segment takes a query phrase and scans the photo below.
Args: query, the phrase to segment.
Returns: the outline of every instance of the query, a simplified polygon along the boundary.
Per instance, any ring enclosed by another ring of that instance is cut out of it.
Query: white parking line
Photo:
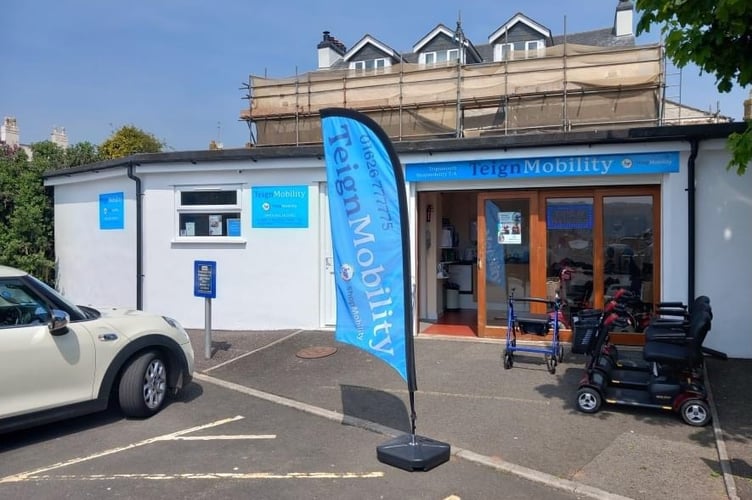
[[[199,426],[148,439],[122,447],[115,448],[97,453],[84,457],[75,458],[32,471],[25,472],[0,479],[0,484],[25,481],[33,476],[37,476],[42,473],[102,457],[161,441],[172,440],[182,435],[214,427],[243,419],[245,417],[239,416],[235,416]]]
[[[247,352],[235,357],[203,370],[201,370],[205,373],[207,373],[231,363],[233,363],[243,358],[251,355],[258,352],[271,347],[305,331],[306,330],[298,330],[282,338],[276,340],[270,343],[252,351]]]
[[[201,441],[224,440],[244,440],[267,439],[275,439],[277,436],[273,434],[267,435],[220,435],[198,436],[181,436],[172,438],[171,440],[180,441]]]
[[[28,481],[55,481],[62,480],[93,481],[127,479],[150,480],[156,481],[190,479],[194,480],[219,479],[254,480],[283,479],[357,479],[380,478],[384,477],[384,472],[372,472],[360,473],[350,472],[342,473],[320,472],[296,472],[279,474],[271,473],[215,473],[153,474],[121,474],[99,475],[52,475],[32,476],[23,480]]]

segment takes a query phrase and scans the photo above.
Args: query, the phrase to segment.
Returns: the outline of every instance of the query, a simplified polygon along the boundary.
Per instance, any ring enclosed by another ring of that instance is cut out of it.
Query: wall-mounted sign
[[[216,298],[216,261],[194,261],[194,296],[208,298]]]
[[[309,211],[308,186],[257,186],[252,188],[251,207],[253,228],[307,228],[309,224]]]
[[[658,152],[656,153],[637,153],[604,155],[490,159],[426,163],[412,163],[406,165],[406,180],[415,182],[469,180],[488,180],[530,178],[588,176],[607,176],[679,172],[679,152]]]
[[[115,230],[124,229],[124,192],[116,192],[114,193],[99,194],[99,226],[100,230]]]

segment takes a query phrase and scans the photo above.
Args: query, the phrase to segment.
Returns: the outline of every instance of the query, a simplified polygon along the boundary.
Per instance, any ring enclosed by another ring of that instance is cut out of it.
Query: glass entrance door
[[[659,276],[660,252],[660,192],[657,186],[612,187],[488,192],[478,194],[477,213],[478,246],[477,281],[478,335],[498,338],[506,333],[508,296],[512,293],[517,297],[544,297],[552,299],[558,291],[563,303],[563,338],[568,339],[574,315],[583,308],[602,308],[618,288],[628,288],[635,296],[630,307],[632,318],[628,332],[641,332],[656,300],[656,290],[660,290]],[[524,312],[529,304],[531,313],[546,313],[544,304],[519,302],[515,311]],[[636,336],[620,340],[624,343],[640,342]]]
[[[479,298],[478,327],[480,336],[499,336],[504,333],[507,323],[508,297],[512,294],[518,297],[531,296],[532,284],[536,276],[531,266],[534,240],[533,235],[538,225],[537,198],[532,193],[514,192],[512,193],[483,193],[478,196],[478,243],[479,250],[478,261],[478,294]],[[520,303],[516,310],[525,312],[527,303]]]

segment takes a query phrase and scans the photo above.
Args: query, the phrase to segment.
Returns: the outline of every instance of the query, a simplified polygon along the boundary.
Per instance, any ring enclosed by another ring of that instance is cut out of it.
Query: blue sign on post
[[[216,262],[212,261],[194,261],[194,296],[208,298],[216,298]]]

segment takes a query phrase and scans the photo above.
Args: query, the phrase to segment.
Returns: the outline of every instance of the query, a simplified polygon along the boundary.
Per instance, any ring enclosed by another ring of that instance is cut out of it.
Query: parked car
[[[118,404],[125,416],[143,418],[151,416],[163,408],[169,395],[176,394],[193,379],[194,355],[187,333],[175,319],[134,310],[109,308],[103,309],[75,305],[48,285],[21,270],[0,265],[0,432],[5,432],[106,409],[111,401]]]

